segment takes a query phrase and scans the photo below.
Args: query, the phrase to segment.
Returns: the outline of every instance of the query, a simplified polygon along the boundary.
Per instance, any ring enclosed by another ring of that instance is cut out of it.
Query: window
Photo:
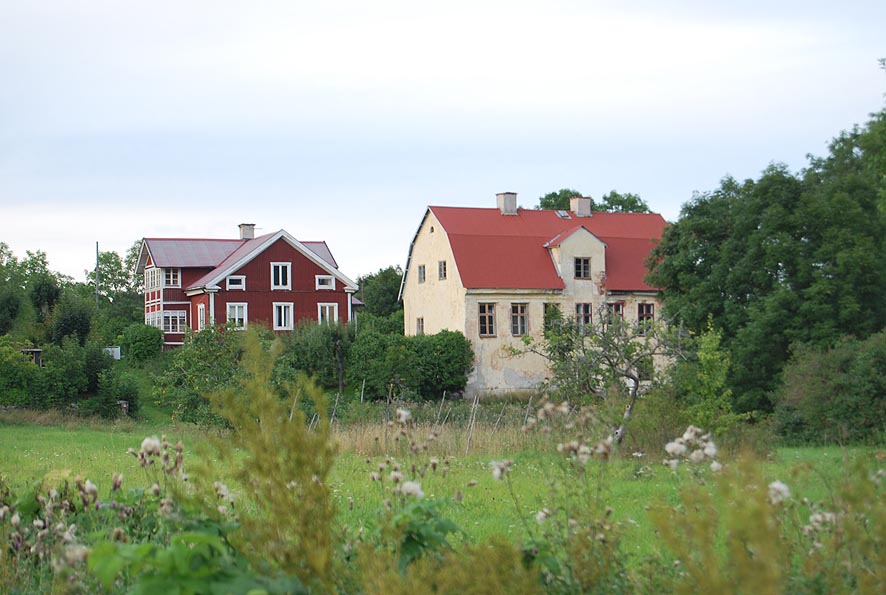
[[[544,304],[544,327],[545,331],[550,331],[558,324],[562,317],[562,315],[558,304],[549,302]]]
[[[318,306],[318,321],[321,323],[333,323],[338,321],[338,303],[320,303]]]
[[[248,320],[247,317],[248,307],[248,303],[227,303],[227,322],[237,329],[246,329]]]
[[[528,304],[524,303],[515,303],[511,305],[511,331],[513,336],[521,336],[527,334],[528,330],[528,325],[527,312]]]
[[[638,323],[641,327],[641,332],[645,334],[643,327],[650,325],[654,320],[654,304],[650,303],[639,303],[638,306],[638,316],[637,314]]]
[[[246,290],[246,277],[242,275],[238,275],[236,276],[229,276],[226,281],[227,290]]]
[[[203,330],[205,326],[206,316],[206,308],[205,304],[198,304],[197,313],[197,328],[198,332]]]
[[[271,290],[287,290],[291,289],[291,262],[271,262]]]
[[[162,329],[163,325],[162,313],[159,311],[155,311],[146,313],[145,318],[145,324],[151,326]]]
[[[447,277],[447,272],[446,261],[438,261],[438,276],[439,280],[445,280]]]
[[[425,265],[419,265],[418,268],[418,283],[424,283],[426,279],[426,274]]]
[[[333,276],[329,275],[315,275],[315,288],[318,290],[335,290],[335,281]]]
[[[181,283],[180,278],[180,269],[176,268],[165,269],[164,287],[180,287]]]
[[[586,257],[577,257],[574,259],[575,273],[575,279],[591,279],[590,268],[590,258]]]
[[[424,333],[424,321],[423,317],[420,317],[416,319],[416,335],[423,335]]]
[[[145,290],[151,290],[160,288],[161,282],[162,270],[154,267],[155,268],[145,269]]]
[[[479,306],[479,333],[481,337],[495,336],[495,303],[481,303]]]
[[[616,302],[612,303],[607,303],[607,308],[610,319],[615,316],[623,317],[624,303],[622,302]]]
[[[273,305],[273,318],[274,316],[273,330],[292,330],[293,326],[293,303],[283,303],[275,302]]]
[[[187,322],[186,311],[168,311],[163,313],[163,331],[166,333],[184,333],[186,328]]]
[[[592,323],[592,303],[578,303],[575,305],[576,313],[576,323],[579,329],[582,329],[586,326],[590,326]]]

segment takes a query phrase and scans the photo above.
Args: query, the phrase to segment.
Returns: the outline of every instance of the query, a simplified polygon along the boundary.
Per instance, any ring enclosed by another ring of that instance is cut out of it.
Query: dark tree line
[[[826,157],[810,159],[807,169],[795,174],[782,165],[770,165],[757,180],[738,181],[727,176],[716,190],[694,196],[682,209],[679,221],[669,226],[651,257],[650,282],[662,288],[666,313],[693,332],[702,333],[710,320],[722,334],[723,346],[733,359],[729,379],[738,411],[772,411],[772,392],[779,386],[780,376],[796,345],[830,348],[846,336],[864,339],[886,327],[886,149],[886,111],[880,111],[864,127],[857,127],[834,138]]]

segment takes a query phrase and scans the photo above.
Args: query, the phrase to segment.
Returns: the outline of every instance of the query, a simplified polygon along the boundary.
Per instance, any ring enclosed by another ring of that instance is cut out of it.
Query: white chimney
[[[496,195],[497,199],[497,205],[502,215],[517,215],[517,208],[516,199],[517,193],[513,192],[504,192]]]
[[[240,239],[245,240],[254,239],[255,235],[255,224],[249,223],[239,223],[240,235]]]
[[[591,198],[589,197],[576,196],[571,198],[570,199],[570,210],[578,217],[592,217],[591,206]]]

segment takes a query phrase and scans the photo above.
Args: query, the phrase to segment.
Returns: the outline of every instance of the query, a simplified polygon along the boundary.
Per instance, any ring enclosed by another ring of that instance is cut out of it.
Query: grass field
[[[521,432],[514,424],[495,424],[491,419],[474,428],[470,455],[466,455],[467,429],[463,424],[453,424],[444,430],[426,453],[414,454],[382,424],[350,424],[336,428],[335,435],[341,449],[330,480],[338,510],[338,524],[353,529],[372,526],[386,496],[382,482],[370,481],[370,473],[392,457],[409,477],[413,466],[425,472],[421,482],[425,495],[446,500],[442,513],[462,528],[464,542],[481,542],[496,534],[520,542],[534,529],[534,513],[570,492],[588,506],[612,507],[611,518],[621,525],[624,549],[640,557],[653,553],[654,533],[646,509],[650,505],[677,503],[678,488],[690,479],[688,470],[673,471],[661,464],[665,450],[645,453],[643,457],[619,456],[608,463],[592,462],[583,477],[565,473],[564,460],[545,440]],[[77,477],[92,479],[102,494],[109,493],[112,474],[122,472],[129,487],[145,486],[150,480],[126,449],[138,447],[145,436],[165,434],[170,442],[183,441],[187,458],[206,440],[205,432],[192,426],[174,425],[156,411],[147,421],[114,423],[85,422],[54,417],[16,418],[0,417],[0,474],[15,493],[42,479],[53,485]],[[876,448],[777,448],[768,459],[761,461],[767,481],[780,480],[790,485],[793,497],[826,503],[840,483],[851,458],[879,456]],[[489,462],[505,458],[515,461],[507,482],[493,480]],[[434,426],[429,423],[414,431],[426,435]],[[434,472],[429,466],[432,457],[440,462]]]

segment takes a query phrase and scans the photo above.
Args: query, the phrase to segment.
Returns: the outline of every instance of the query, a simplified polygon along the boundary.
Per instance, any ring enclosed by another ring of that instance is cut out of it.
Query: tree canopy
[[[651,212],[647,204],[639,195],[631,193],[622,193],[612,190],[601,198],[600,203],[591,199],[591,210],[601,212],[628,212],[647,213]],[[582,192],[568,188],[564,188],[558,191],[549,193],[539,198],[537,209],[552,210],[570,210],[570,199],[577,196],[583,196]]]
[[[772,410],[771,395],[793,344],[806,343],[826,348],[848,334],[862,339],[886,327],[886,259],[886,151],[886,112],[879,112],[864,126],[839,135],[831,144],[827,157],[811,159],[808,169],[795,175],[783,165],[770,165],[758,179],[741,182],[727,176],[716,190],[694,196],[682,209],[679,221],[668,227],[651,257],[651,283],[663,289],[665,311],[693,331],[701,334],[711,318],[734,362],[730,381],[739,411]]]

